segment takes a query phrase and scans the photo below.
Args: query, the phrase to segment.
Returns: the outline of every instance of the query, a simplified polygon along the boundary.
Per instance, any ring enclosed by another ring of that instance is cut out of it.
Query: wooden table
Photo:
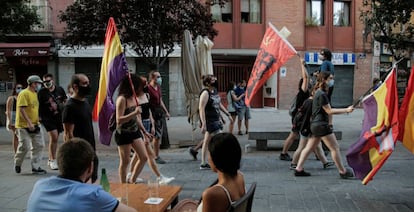
[[[181,186],[163,185],[159,185],[159,197],[163,199],[161,203],[157,205],[145,204],[144,201],[148,199],[149,195],[149,188],[147,184],[130,184],[110,183],[111,194],[115,197],[120,197],[122,193],[126,187],[128,194],[128,206],[132,207],[136,209],[140,212],[164,212],[171,204],[171,209],[178,201],[178,195],[181,190]]]

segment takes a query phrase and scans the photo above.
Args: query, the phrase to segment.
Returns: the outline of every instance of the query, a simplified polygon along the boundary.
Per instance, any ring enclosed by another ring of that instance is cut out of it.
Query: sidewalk
[[[289,162],[278,160],[283,141],[268,141],[271,151],[255,151],[255,141],[247,139],[247,135],[237,136],[244,151],[244,145],[249,144],[253,147],[250,153],[243,153],[242,166],[241,170],[244,174],[247,187],[253,182],[258,183],[253,204],[253,211],[265,212],[270,211],[389,211],[414,211],[414,174],[411,170],[414,160],[414,156],[398,143],[394,152],[372,182],[365,186],[358,180],[341,180],[335,167],[324,171],[320,162],[315,160],[312,155],[305,164],[306,170],[312,173],[312,177],[294,177],[292,172],[289,168]],[[0,211],[25,211],[27,201],[35,181],[42,177],[55,175],[59,172],[48,170],[48,175],[38,176],[32,175],[30,171],[30,159],[26,159],[22,168],[22,175],[15,174],[13,168],[13,158],[10,135],[4,128],[0,128],[0,200]],[[185,148],[171,148],[166,150],[162,150],[160,154],[168,163],[163,165],[159,165],[160,171],[167,176],[172,176],[177,179],[171,183],[183,187],[179,199],[188,198],[199,199],[202,192],[216,177],[215,173],[208,170],[199,170],[199,161],[193,161]],[[251,130],[256,129],[270,130],[275,129],[290,130],[290,118],[286,110],[263,109],[252,109]],[[359,136],[363,114],[363,110],[359,109],[348,115],[335,115],[334,120],[334,128],[343,132],[343,139],[339,142],[344,162],[345,160],[345,151]],[[192,135],[191,127],[187,122],[187,117],[173,117],[167,122],[171,147],[176,147],[181,143],[196,143],[203,137],[198,130]],[[110,148],[97,143],[97,153],[100,159],[100,168],[106,168],[111,181],[119,181],[117,172],[119,160],[116,146],[113,142]],[[146,165],[140,177],[147,179],[152,173]],[[46,169],[47,153],[47,148],[44,149],[44,166]]]

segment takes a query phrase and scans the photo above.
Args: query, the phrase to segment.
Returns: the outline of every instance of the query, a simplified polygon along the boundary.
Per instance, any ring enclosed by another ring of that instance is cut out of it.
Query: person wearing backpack
[[[301,58],[301,65],[302,63],[301,71],[302,77],[299,81],[298,88],[298,92],[296,95],[296,101],[294,102],[295,106],[295,107],[291,113],[292,113],[292,123],[295,116],[298,111],[298,109],[309,96],[308,86],[309,84],[309,76],[305,67],[305,62],[303,58]],[[291,161],[292,159],[288,153],[288,151],[293,142],[299,137],[298,131],[299,130],[292,125],[292,129],[290,133],[284,142],[283,148],[281,153],[280,154],[279,158],[280,160]]]
[[[298,129],[298,131],[300,138],[298,146],[294,154],[293,155],[291,164],[289,169],[293,170],[296,168],[301,152],[305,147],[308,141],[312,136],[310,126],[312,109],[313,97],[315,91],[314,87],[311,92],[310,97],[304,101],[303,105],[299,108],[293,120],[293,126]],[[332,162],[328,161],[324,153],[321,142],[313,151],[322,163],[324,169],[336,165]]]
[[[329,81],[333,79],[332,74],[325,72],[321,72],[318,77],[318,81],[316,85],[317,86],[312,104],[312,112],[310,128],[313,136],[308,142],[302,152],[301,152],[299,160],[294,173],[295,176],[310,176],[311,174],[305,171],[303,167],[304,163],[309,155],[320,142],[322,139],[329,149],[339,172],[340,178],[345,179],[352,178],[354,175],[351,169],[345,168],[341,159],[341,155],[338,142],[333,132],[332,119],[332,115],[337,114],[342,114],[352,112],[354,109],[352,105],[346,108],[331,108],[327,94],[329,90]]]

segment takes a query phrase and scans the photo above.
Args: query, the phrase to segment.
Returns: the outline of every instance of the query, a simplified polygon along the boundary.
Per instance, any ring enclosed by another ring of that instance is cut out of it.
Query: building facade
[[[372,79],[381,75],[390,63],[386,45],[376,43],[364,34],[365,26],[359,19],[363,0],[305,0],[301,1],[281,0],[229,0],[224,6],[214,5],[209,8],[216,22],[214,26],[218,31],[218,36],[214,38],[212,53],[214,72],[219,82],[219,91],[224,93],[229,81],[248,80],[264,33],[269,22],[279,29],[286,28],[290,33],[287,39],[307,62],[310,73],[319,68],[318,54],[322,48],[329,48],[333,53],[333,62],[335,66],[335,87],[332,98],[332,105],[338,107],[350,105],[371,87]],[[103,46],[96,46],[74,50],[61,45],[61,40],[64,30],[64,23],[58,22],[58,15],[74,0],[32,0],[31,4],[37,7],[44,26],[33,30],[33,34],[21,36],[10,36],[6,43],[0,43],[0,105],[4,105],[14,83],[24,83],[28,75],[35,74],[42,75],[46,73],[53,73],[59,85],[66,88],[72,75],[76,73],[84,73],[89,76],[94,91],[97,91]],[[301,66],[299,57],[294,56],[284,66],[267,81],[253,99],[251,107],[256,108],[269,107],[279,109],[287,109],[297,92]],[[184,85],[182,81],[180,50],[178,47],[170,56],[165,66],[160,70],[163,77],[163,97],[172,115],[186,115]],[[144,76],[148,69],[134,51],[127,51],[127,60],[130,69]],[[408,53],[404,69],[409,70],[414,53]],[[89,99],[93,105],[94,96]]]

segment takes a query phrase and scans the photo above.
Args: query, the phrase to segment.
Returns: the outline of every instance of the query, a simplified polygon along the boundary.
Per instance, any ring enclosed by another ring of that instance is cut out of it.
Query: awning
[[[50,43],[46,42],[41,42],[43,43],[0,43],[0,56],[13,57],[28,57],[45,56],[49,56],[50,48]]]

